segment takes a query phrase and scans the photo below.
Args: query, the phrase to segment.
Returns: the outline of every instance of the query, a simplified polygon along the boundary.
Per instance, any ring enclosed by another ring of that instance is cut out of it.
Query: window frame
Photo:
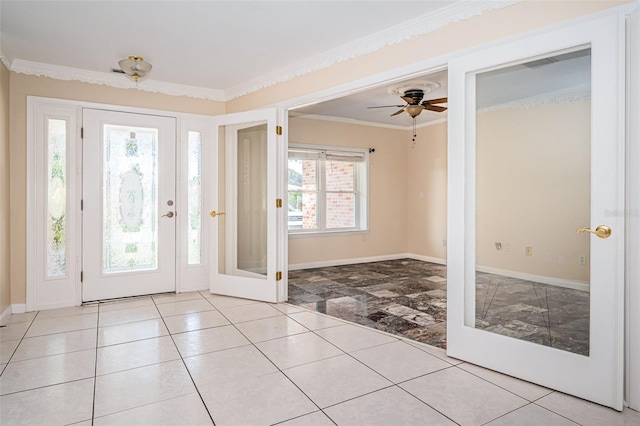
[[[290,192],[307,192],[316,194],[316,211],[317,229],[289,229],[287,220],[287,228],[289,237],[302,238],[306,237],[354,234],[364,234],[369,232],[369,219],[368,215],[369,209],[369,150],[363,148],[341,147],[325,145],[317,145],[294,143],[288,143],[288,153],[293,150],[306,150],[310,152],[325,153],[335,153],[364,158],[362,162],[354,161],[354,191],[326,191],[326,164],[329,160],[315,159],[317,165],[316,170],[316,190],[311,190],[287,191],[287,199]],[[327,193],[353,193],[355,197],[355,227],[345,228],[326,228],[326,197]]]

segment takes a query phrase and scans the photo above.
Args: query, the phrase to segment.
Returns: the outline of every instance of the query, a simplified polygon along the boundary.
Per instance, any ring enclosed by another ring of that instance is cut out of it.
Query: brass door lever
[[[213,209],[210,213],[210,216],[214,218],[217,216],[222,215],[226,214],[223,212],[219,212],[219,213],[214,210]]]
[[[595,231],[592,230],[588,227],[584,227],[577,230],[576,233],[579,234],[583,232],[588,232],[596,235],[601,238],[608,238],[611,234],[611,228],[605,225],[599,225],[595,230]]]

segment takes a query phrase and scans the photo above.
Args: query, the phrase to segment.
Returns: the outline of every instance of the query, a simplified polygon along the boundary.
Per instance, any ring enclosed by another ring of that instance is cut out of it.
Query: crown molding
[[[316,114],[303,114],[290,112],[290,117],[322,121],[365,126],[391,129],[396,130],[409,131],[413,129],[413,125],[396,125],[384,123],[373,122],[342,117],[318,115]],[[447,117],[443,117],[425,122],[416,125],[416,129],[418,129],[447,122]]]
[[[489,11],[505,8],[523,0],[494,0],[484,1],[463,0],[382,31],[297,62],[241,84],[223,90],[176,84],[152,80],[146,80],[137,84],[118,74],[85,70],[18,59],[9,60],[0,53],[0,59],[10,71],[23,74],[47,77],[62,80],[74,80],[92,84],[107,85],[111,87],[137,90],[225,102],[260,90],[331,66],[381,49],[436,30],[450,24],[469,19]]]
[[[14,72],[29,75],[39,76],[68,81],[74,80],[92,84],[106,85],[114,88],[131,89],[177,96],[182,96],[224,102],[225,98],[222,90],[175,84],[154,80],[147,80],[137,83],[133,82],[121,74],[109,73],[85,70],[74,68],[17,59],[12,62],[9,69]]]
[[[1,50],[0,51],[0,60],[8,70],[11,70],[11,61],[5,56]]]
[[[396,125],[383,123],[373,122],[342,117],[318,115],[319,114],[300,114],[291,112],[290,116],[294,118],[298,118],[321,121],[341,123],[344,124],[358,125],[370,127],[374,127],[391,129],[396,130],[407,130],[411,128],[411,126]]]
[[[591,99],[591,88],[586,86],[578,86],[567,89],[559,90],[552,92],[529,97],[499,104],[493,105],[479,109],[477,113],[482,113],[499,110],[506,109],[527,108],[545,105],[557,105],[565,103],[584,102]]]
[[[354,41],[279,69],[225,90],[226,99],[229,100],[258,91],[265,88],[326,68],[338,63],[374,52],[388,46],[400,43],[414,37],[435,31],[447,25],[472,18],[485,12],[505,8],[523,0],[492,0],[490,1],[459,1],[430,13],[422,15],[388,29]]]

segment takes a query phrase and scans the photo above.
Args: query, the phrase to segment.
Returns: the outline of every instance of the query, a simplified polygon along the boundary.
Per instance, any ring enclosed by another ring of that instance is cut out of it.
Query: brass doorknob
[[[223,212],[219,212],[219,213],[214,210],[213,209],[210,213],[210,216],[214,218],[217,216],[222,215],[226,214]]]
[[[596,235],[601,238],[608,238],[611,234],[611,228],[605,225],[599,225],[595,230],[595,231],[592,230],[588,227],[584,227],[577,230],[576,233],[579,234],[583,232],[588,232]]]

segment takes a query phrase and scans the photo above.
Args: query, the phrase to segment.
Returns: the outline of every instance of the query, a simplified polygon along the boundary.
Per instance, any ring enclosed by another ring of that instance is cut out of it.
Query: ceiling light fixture
[[[148,75],[152,68],[152,65],[144,60],[142,57],[132,55],[125,59],[120,60],[118,63],[122,71],[136,83],[144,79]]]

